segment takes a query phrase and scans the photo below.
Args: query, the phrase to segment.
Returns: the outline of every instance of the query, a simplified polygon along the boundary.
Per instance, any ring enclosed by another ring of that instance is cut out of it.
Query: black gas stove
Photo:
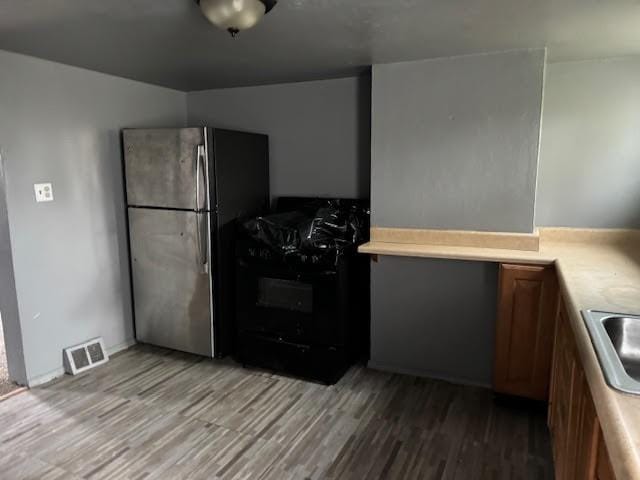
[[[369,259],[357,253],[357,246],[367,240],[369,225],[368,206],[362,201],[353,200],[294,198],[288,197],[279,200],[273,214],[245,221],[240,231],[236,249],[236,286],[237,358],[243,364],[263,367],[328,383],[335,383],[352,363],[368,354],[369,324]]]

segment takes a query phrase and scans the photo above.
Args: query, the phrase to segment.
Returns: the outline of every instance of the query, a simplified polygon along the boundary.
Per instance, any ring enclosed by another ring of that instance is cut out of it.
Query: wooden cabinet
[[[548,424],[551,435],[556,480],[616,480],[603,439],[597,414],[577,348],[569,316],[559,297],[554,267],[502,264],[500,270],[494,377],[494,390],[500,393],[549,401]]]
[[[501,264],[500,270],[494,375],[494,388],[496,392],[539,400],[546,400],[548,396],[554,333],[554,327],[557,308],[557,282],[554,267]]]
[[[573,334],[566,311],[561,305],[558,314],[554,344],[551,392],[549,404],[549,416],[548,421],[551,434],[555,469],[556,480],[615,480],[602,437],[595,407],[576,348]]]
[[[615,480],[615,475],[613,470],[605,443],[603,437],[600,432],[600,436],[598,448],[596,470],[596,474],[595,479],[600,480]]]
[[[572,337],[567,330],[569,326],[560,313],[557,324],[557,335],[553,361],[553,371],[552,376],[554,383],[552,390],[553,394],[550,400],[550,419],[552,419],[553,449],[556,477],[558,479],[575,477],[571,471],[575,464],[574,451],[576,432],[575,406],[579,394],[576,379],[576,366],[573,341]]]
[[[576,460],[576,479],[596,479],[596,462],[598,455],[598,447],[600,436],[600,428],[595,408],[586,379],[583,378],[582,397],[579,425],[578,450]],[[608,457],[605,450],[605,454],[608,462]]]

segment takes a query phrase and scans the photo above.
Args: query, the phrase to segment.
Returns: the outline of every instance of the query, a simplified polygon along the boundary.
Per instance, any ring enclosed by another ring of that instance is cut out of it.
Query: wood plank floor
[[[65,378],[0,402],[0,478],[49,480],[90,479],[395,479],[552,479],[549,439],[543,410],[499,404],[489,391],[418,378],[378,372],[354,366],[337,385],[330,387],[242,368],[230,362],[219,362],[145,346],[137,346],[112,358],[109,363],[81,376]]]

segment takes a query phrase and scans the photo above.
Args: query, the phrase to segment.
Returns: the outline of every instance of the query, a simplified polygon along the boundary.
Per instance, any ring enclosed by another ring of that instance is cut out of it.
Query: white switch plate
[[[34,184],[34,188],[35,192],[36,202],[44,202],[53,201],[53,192],[51,183],[37,183],[39,184]]]

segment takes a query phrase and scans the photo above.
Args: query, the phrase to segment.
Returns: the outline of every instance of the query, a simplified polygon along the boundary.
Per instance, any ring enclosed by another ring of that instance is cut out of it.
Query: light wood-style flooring
[[[458,386],[444,382],[378,372],[354,366],[338,384],[331,387],[242,368],[229,361],[220,362],[146,346],[137,346],[113,357],[108,364],[76,377],[67,377],[47,385],[27,391],[0,403],[0,478],[4,480],[23,479],[52,480],[97,479],[404,479],[552,479],[552,466],[544,409],[505,404],[495,401],[491,392],[478,388]]]

